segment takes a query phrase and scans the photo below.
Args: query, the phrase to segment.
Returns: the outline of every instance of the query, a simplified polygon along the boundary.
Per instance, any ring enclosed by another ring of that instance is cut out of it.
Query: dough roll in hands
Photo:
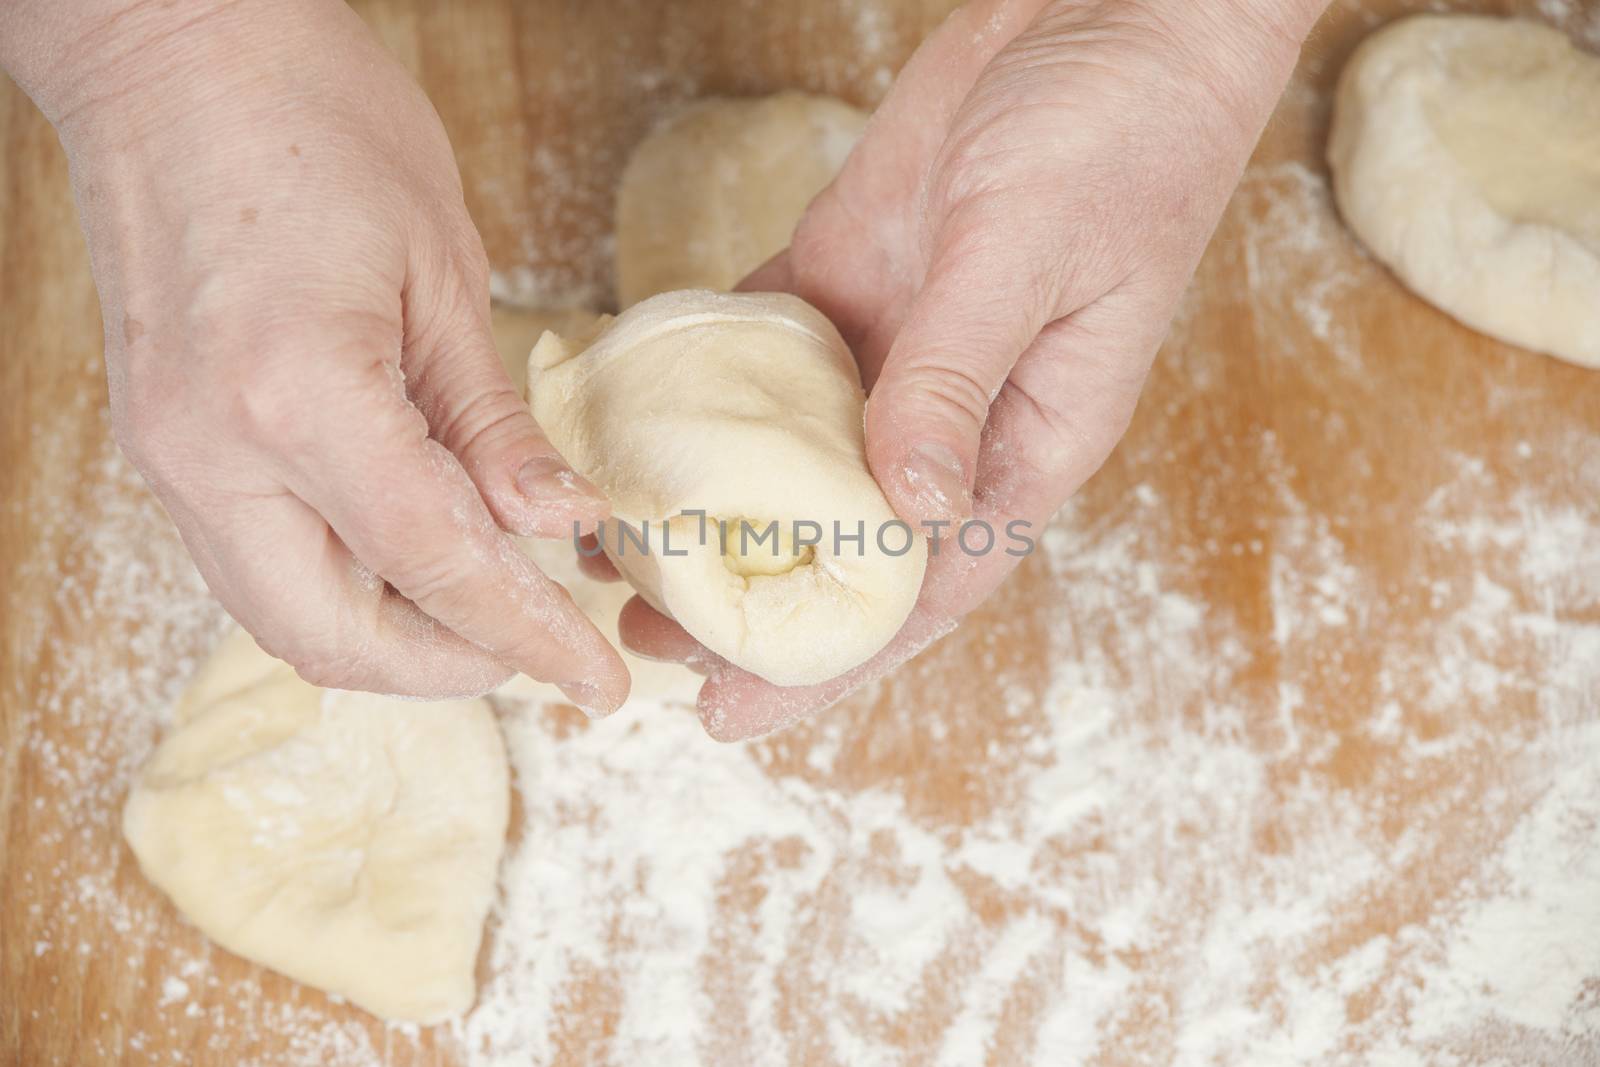
[[[1600,366],[1600,57],[1584,53],[1556,30],[1532,22],[1465,15],[1419,15],[1386,26],[1362,43],[1341,74],[1328,152],[1339,210],[1364,243],[1414,291],[1464,323],[1490,335],[1587,366]]]
[[[927,558],[922,533],[898,520],[867,468],[863,429],[864,397],[854,357],[827,318],[800,299],[784,294],[723,294],[693,290],[656,295],[602,325],[597,337],[564,339],[547,332],[531,352],[529,373],[533,415],[566,461],[608,495],[614,511],[603,537],[606,551],[637,591],[715,653],[777,685],[809,685],[837,676],[873,656],[896,634],[917,599]]]
[[[203,933],[225,948],[306,984],[328,991],[386,1019],[432,1022],[466,1011],[473,1004],[475,963],[505,838],[509,809],[509,768],[494,715],[483,699],[428,703],[313,687],[238,629],[222,643],[178,704],[173,729],[142,767],[125,808],[122,829],[143,871]]]

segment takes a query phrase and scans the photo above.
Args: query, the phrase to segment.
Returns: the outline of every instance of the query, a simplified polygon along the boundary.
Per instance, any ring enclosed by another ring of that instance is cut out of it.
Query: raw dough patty
[[[622,308],[658,293],[680,289],[728,290],[787,244],[809,201],[832,181],[866,125],[867,115],[831,97],[786,91],[763,99],[703,99],[674,115],[635,149],[623,174],[616,209],[618,296]]]
[[[652,547],[647,555],[620,541],[618,521],[607,522],[605,547],[630,585],[714,652],[778,685],[814,684],[843,673],[877,653],[900,628],[918,595],[928,550],[919,532],[900,524],[867,467],[863,434],[864,397],[856,363],[835,328],[819,311],[792,295],[683,291],[652,297],[605,325],[597,337],[565,339],[547,333],[532,352],[529,377],[533,413],[551,442],[572,467],[608,495],[616,519],[646,533]],[[775,523],[782,543],[756,546],[738,536],[741,525],[760,533]],[[815,523],[820,543],[801,547],[797,522]],[[717,520],[728,523],[726,551]],[[669,530],[670,552],[660,539]]]
[[[1600,366],[1600,58],[1579,51],[1562,33],[1536,23],[1465,15],[1422,15],[1390,24],[1363,42],[1341,75],[1328,153],[1340,210],[1366,245],[1417,293],[1468,325],[1504,340],[1588,366]]]
[[[507,760],[492,711],[484,700],[427,703],[316,688],[265,652],[240,628],[224,640],[180,701],[173,729],[142,768],[124,811],[123,831],[144,872],[206,935],[227,949],[307,984],[342,996],[383,1018],[429,1023],[466,1011],[475,999],[474,966],[507,829],[510,796]]]

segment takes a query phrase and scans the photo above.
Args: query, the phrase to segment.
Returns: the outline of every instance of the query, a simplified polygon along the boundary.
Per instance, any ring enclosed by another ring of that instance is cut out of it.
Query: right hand
[[[1019,562],[1004,540],[973,556],[954,544],[962,522],[976,519],[993,531],[1038,531],[1108,456],[1129,422],[1149,368],[1200,257],[1292,69],[1322,0],[969,0],[927,39],[903,69],[837,178],[810,206],[786,250],[740,285],[741,289],[795,293],[827,314],[855,353],[869,394],[864,423],[867,463],[898,515],[911,525],[945,522],[942,550],[934,543],[918,603],[896,638],[868,662],[838,678],[807,687],[779,687],[713,656],[674,623],[634,601],[619,620],[623,642],[639,655],[685,661],[710,675],[698,696],[703,723],[720,740],[756,736],[812,713],[915,656],[986,598]]]
[[[113,428],[118,441],[162,500],[212,591],[263,646],[316,684],[433,697],[486,691],[516,670],[559,685],[573,701],[596,713],[619,707],[629,687],[623,662],[562,589],[532,566],[506,533],[560,537],[607,514],[605,500],[568,470],[543,438],[504,372],[489,335],[486,255],[464,207],[460,181],[442,125],[421,91],[342,2],[329,0],[182,0],[162,5],[127,4],[117,16],[95,21],[28,85],[67,145],[104,314]]]

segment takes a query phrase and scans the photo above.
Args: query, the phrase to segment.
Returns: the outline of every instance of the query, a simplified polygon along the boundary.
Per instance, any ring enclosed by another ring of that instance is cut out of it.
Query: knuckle
[[[303,680],[310,684],[324,688],[359,688],[364,675],[358,656],[347,653],[337,635],[293,629],[283,636],[256,636],[257,643],[268,654],[290,665]]]
[[[349,659],[339,659],[321,655],[313,657],[288,660],[302,679],[311,685],[329,689],[361,689],[369,681],[365,672]]]
[[[447,624],[467,616],[477,598],[472,594],[470,577],[456,558],[444,552],[412,550],[384,575],[400,592],[430,615]]]
[[[990,390],[974,372],[958,362],[941,362],[921,365],[909,371],[905,379],[905,387],[920,405],[943,417],[956,419],[965,427],[975,432],[986,420],[992,398]]]
[[[503,443],[520,438],[528,428],[531,417],[509,392],[491,391],[477,395],[461,406],[458,411],[442,415],[434,429],[435,436],[448,449],[461,458],[470,471],[481,468]]]
[[[295,668],[297,674],[307,683],[326,689],[389,691],[388,679],[368,641],[348,631],[324,629],[295,634],[285,655],[278,656]]]
[[[241,431],[259,442],[291,444],[313,443],[324,422],[324,411],[345,409],[343,402],[394,383],[396,388],[405,388],[382,343],[364,338],[347,338],[334,334],[295,331],[276,336],[252,350],[239,346],[227,360],[222,392],[231,398]]]
[[[281,363],[269,358],[240,372],[233,395],[240,426],[245,433],[258,441],[293,442],[301,439],[308,433],[314,412],[304,393],[305,383],[292,373],[286,373]]]

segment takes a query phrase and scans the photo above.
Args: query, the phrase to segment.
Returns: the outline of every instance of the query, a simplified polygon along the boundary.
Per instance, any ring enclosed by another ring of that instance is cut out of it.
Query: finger
[[[494,688],[513,673],[489,653],[461,638],[391,590],[354,557],[315,511],[286,492],[267,496],[221,497],[202,509],[164,498],[205,581],[231,615],[271,654],[291,664],[305,680],[319,686],[434,699],[475,696]]]
[[[691,665],[695,662],[704,663],[715,657],[675,621],[658,612],[640,597],[635,596],[625,603],[618,616],[619,639],[629,651],[645,659]]]
[[[1135,325],[1161,319],[1147,312],[1134,295],[1116,291],[1094,305],[1046,327],[1024,353],[991,407],[981,443],[973,513],[1004,535],[1015,521],[1017,553],[1036,543],[1051,515],[1100,467],[1126,428],[1160,337],[1153,328]],[[714,739],[727,741],[751,738],[782,728],[823,709],[868,682],[894,670],[953,629],[960,618],[988,596],[1023,558],[1001,550],[973,556],[947,546],[931,558],[918,604],[902,630],[881,653],[841,677],[813,687],[779,687],[725,662],[711,670],[698,700],[703,725]],[[684,654],[666,635],[632,622],[622,637],[646,644],[652,651]]]
[[[711,669],[698,697],[698,704],[703,727],[717,741],[745,740],[781,729],[832,705],[860,687],[898,668],[957,627],[959,619],[990,592],[1020,559],[997,551],[973,557],[947,543],[931,556],[917,604],[897,635],[879,653],[841,676],[811,687],[780,687],[724,661]],[[990,501],[979,499],[975,515],[1001,529],[1011,517],[990,510]],[[651,633],[652,647],[659,651],[670,647],[664,637]],[[641,631],[623,632],[623,640],[641,639]]]
[[[832,705],[860,687],[897,669],[955,628],[962,616],[991,592],[1020,559],[1000,550],[972,556],[952,546],[948,538],[940,550],[932,550],[917,604],[897,635],[877,654],[845,674],[815,686],[780,687],[724,661],[712,668],[697,700],[703,727],[717,741],[735,741],[760,736],[783,728]],[[1001,531],[1013,516],[995,510],[1003,498],[979,496],[973,515]],[[1005,447],[996,445],[995,452],[1005,452]]]
[[[1071,495],[1100,468],[1123,435],[1134,410],[1157,343],[1153,332],[1137,324],[1149,317],[1114,293],[1104,305],[1096,305],[1047,326],[1022,356],[990,408],[980,447],[972,520],[987,524],[995,540],[990,551],[970,555],[950,533],[931,554],[918,605],[942,617],[959,619],[987,598],[1036,545],[1049,521]]]
[[[437,442],[429,439],[422,418],[399,398],[385,394],[377,381],[346,381],[342,403],[326,403],[280,420],[290,487],[325,518],[352,552],[419,608],[508,665],[536,679],[556,683],[577,704],[596,713],[615,710],[626,696],[629,678],[619,657],[558,584],[545,577],[495,524],[463,466]],[[329,360],[332,367],[362,367],[361,361],[352,357]],[[347,432],[351,424],[362,427],[359,435]]]
[[[945,241],[895,338],[871,391],[866,412],[867,454],[872,471],[897,512],[909,522],[958,521],[970,516],[981,433],[991,404],[1017,360],[1049,318],[1053,297],[1046,284],[1030,275],[1038,269],[1007,244],[1008,236],[966,221],[954,220],[946,226]]]
[[[793,292],[794,280],[789,249],[785,248],[770,258],[735,286],[736,292]]]
[[[954,621],[919,608],[912,613],[898,635],[874,657],[846,674],[816,686],[780,687],[730,665],[710,671],[696,702],[703,728],[715,740],[727,742],[753,738],[782,729],[837,702],[861,686],[897,668],[956,627]]]
[[[622,576],[612,561],[601,549],[597,535],[585,534],[578,539],[577,559],[581,573],[594,580],[605,582],[613,582],[620,581]]]
[[[504,528],[523,536],[567,536],[574,522],[587,528],[610,513],[609,504],[601,492],[570,468],[540,432],[492,342],[486,286],[480,300],[465,293],[466,283],[441,282],[434,288],[412,286],[416,292],[429,291],[440,305],[438,310],[408,306],[408,315],[420,324],[407,342],[404,360],[408,396],[426,418],[432,436],[460,461],[494,516]]]
[[[999,519],[1022,518],[1040,527],[1101,467],[1128,428],[1167,321],[1161,310],[1148,308],[1149,301],[1129,291],[1119,290],[1047,327],[1021,357],[991,409],[984,435],[978,474],[979,512]]]

